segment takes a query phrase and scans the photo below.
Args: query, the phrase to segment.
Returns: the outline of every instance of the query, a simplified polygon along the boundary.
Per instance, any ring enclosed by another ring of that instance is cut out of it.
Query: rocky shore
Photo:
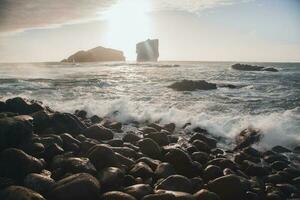
[[[136,131],[123,131],[124,124],[108,118],[102,118],[96,115],[89,117],[85,111],[77,110],[74,114],[57,112],[37,101],[16,97],[0,103],[0,199],[7,200],[114,200],[239,200],[269,200],[300,199],[300,175],[299,162],[300,146],[291,149],[281,146],[276,146],[268,150],[260,151],[251,146],[259,141],[263,135],[260,130],[246,129],[237,134],[234,147],[220,148],[220,139],[201,127],[186,129],[189,124],[179,128],[175,124],[141,123],[135,122]]]

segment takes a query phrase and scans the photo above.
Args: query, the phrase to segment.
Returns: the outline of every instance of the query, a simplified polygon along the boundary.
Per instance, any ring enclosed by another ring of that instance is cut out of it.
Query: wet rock
[[[139,129],[140,132],[145,135],[146,134],[154,133],[158,131],[156,129],[152,127],[146,126],[147,127],[143,127]]]
[[[100,117],[96,115],[93,115],[90,119],[93,124],[95,124],[100,123],[103,119]]]
[[[176,173],[176,172],[174,168],[171,164],[165,162],[160,164],[159,164],[156,169],[154,173],[155,177],[158,179],[162,178],[166,178],[172,175],[175,175]]]
[[[219,196],[216,193],[208,191],[209,190],[203,189],[197,192],[192,196],[194,196],[196,200],[221,200]]]
[[[195,197],[194,199],[193,195],[190,194],[185,192],[175,191],[157,191],[160,192],[164,192],[166,194],[171,194],[176,198],[173,200],[195,200]]]
[[[153,193],[153,190],[151,186],[147,184],[138,184],[134,185],[124,188],[124,192],[133,196],[137,199],[141,199],[145,196]]]
[[[169,142],[168,135],[166,133],[162,132],[157,132],[153,133],[147,134],[143,137],[148,138],[149,138],[153,140],[158,144],[161,146],[164,146],[169,144]]]
[[[209,153],[211,149],[210,148],[206,143],[200,140],[194,140],[192,144],[200,151]]]
[[[276,161],[271,164],[271,168],[275,169],[276,170],[282,170],[288,166],[289,165],[285,162],[280,161]]]
[[[129,132],[124,135],[122,140],[125,142],[126,142],[133,144],[137,144],[135,143],[141,139],[142,138],[137,135],[133,133]]]
[[[183,81],[173,83],[169,86],[168,87],[178,91],[186,91],[203,90],[210,90],[217,89],[217,85],[213,83],[209,83],[203,80],[194,81],[192,80],[181,80]]]
[[[266,67],[266,68],[261,66],[257,66],[245,64],[241,64],[237,63],[239,64],[235,64],[231,66],[232,68],[232,69],[244,71],[263,71],[278,72],[278,70],[272,67]]]
[[[192,192],[193,186],[190,180],[187,178],[181,175],[172,175],[168,177],[160,182],[155,188],[155,190],[164,190],[179,191],[188,193]]]
[[[142,162],[139,162],[133,166],[133,168],[129,171],[129,175],[130,174],[135,177],[141,177],[142,179],[146,179],[151,177],[153,176],[153,172],[152,170],[146,163]]]
[[[246,129],[245,129],[236,136],[236,140],[237,146],[236,145],[235,150],[242,149],[250,146],[251,145],[260,141],[262,137],[262,135],[259,130],[253,129],[248,129],[250,128]]]
[[[207,163],[210,158],[208,154],[204,152],[196,152],[192,153],[192,156],[191,156],[193,160],[198,162],[204,165],[205,164]]]
[[[35,132],[39,134],[46,130],[46,129],[50,128],[51,125],[50,116],[48,112],[44,110],[40,110],[40,111],[32,113],[31,115],[33,119],[34,129]]]
[[[216,148],[217,140],[213,138],[203,135],[205,134],[199,133],[194,134],[190,139],[190,142],[194,142],[196,140],[200,140],[207,144],[210,148]],[[207,131],[203,129],[205,132]],[[202,130],[201,132],[203,132]]]
[[[55,143],[50,145],[45,149],[44,153],[44,157],[46,160],[50,160],[55,156],[63,153],[64,152],[63,148],[62,148],[58,145]]]
[[[170,124],[165,124],[163,127],[163,129],[167,130],[168,132],[173,133],[176,127],[176,124],[174,123],[168,123]]]
[[[142,157],[137,160],[135,161],[138,162],[143,162],[147,164],[154,172],[155,170],[161,162],[161,161],[149,158],[150,157]]]
[[[276,145],[278,146],[274,146],[272,149],[272,151],[279,153],[286,153],[293,152],[291,150],[282,146]]]
[[[74,115],[67,113],[56,113],[50,117],[51,123],[52,128],[54,129],[56,133],[69,133],[73,135],[75,134],[76,135],[82,133],[85,128],[86,130],[86,126]]]
[[[159,145],[153,140],[149,138],[145,138],[147,139],[143,139],[138,142],[138,146],[139,146],[142,153],[152,158],[157,159],[161,157],[161,150]]]
[[[109,167],[100,171],[97,175],[97,177],[99,181],[101,184],[101,190],[104,192],[108,191],[119,190],[121,187],[124,180],[125,175],[123,171],[121,169],[114,167]]]
[[[110,140],[106,143],[113,147],[122,147],[124,144],[123,140],[119,139],[112,139],[114,140]]]
[[[104,193],[101,197],[101,200],[136,200],[136,198],[131,195],[118,191],[112,191]]]
[[[12,148],[8,148],[10,149],[6,149],[0,153],[0,176],[11,178],[17,181],[23,181],[24,178],[27,174],[32,173],[38,173],[42,170],[43,166],[43,163],[39,160],[38,159],[27,154],[21,150]]]
[[[44,108],[41,102],[30,100],[19,97],[17,97],[10,99],[6,100],[6,108],[11,112],[19,113],[19,114],[23,115],[27,115],[32,113],[37,112],[41,110],[44,110]]]
[[[145,198],[144,196],[142,200],[175,200],[175,195],[174,195],[170,193],[160,193],[156,194],[154,194],[146,195]]]
[[[208,165],[203,171],[203,175],[204,181],[205,179],[208,183],[208,181],[213,180],[219,177],[223,176],[223,172],[221,168],[217,166],[213,165]]]
[[[88,174],[84,173],[78,173],[80,174],[75,174],[62,179],[56,183],[54,185],[49,195],[49,200],[80,200],[85,199],[94,200],[98,200],[100,196],[100,185],[96,178]]]
[[[278,70],[272,67],[267,67],[262,70],[264,71],[277,72],[278,72]]]
[[[270,170],[266,167],[259,164],[254,163],[250,161],[244,161],[242,167],[243,168],[245,173],[250,176],[263,176],[268,175]]]
[[[45,198],[40,194],[30,189],[20,186],[9,186],[0,192],[0,199],[7,200],[45,200]]]
[[[0,118],[0,151],[6,148],[13,147],[19,147],[27,141],[31,139],[33,130],[32,119],[30,116],[22,115],[24,116],[8,117]]]
[[[242,185],[239,177],[235,175],[226,175],[228,176],[223,176],[216,179],[208,183],[208,187],[209,191],[211,191],[217,194],[220,198],[225,200],[236,199],[242,199],[243,196],[246,191],[245,190]]]
[[[156,129],[157,133],[158,132],[162,130],[162,126],[158,125],[160,124],[154,123],[152,123],[148,125],[148,127],[152,127],[152,128]]]
[[[24,180],[24,186],[33,190],[41,194],[45,195],[50,189],[54,184],[55,182],[53,179],[48,176],[42,175],[44,174],[31,173],[26,176]]]
[[[111,147],[111,149],[115,152],[120,154],[126,157],[132,158],[136,159],[138,156],[136,151],[128,147]]]
[[[122,123],[118,122],[114,122],[110,123],[108,128],[118,131],[121,131],[122,129]]]
[[[118,166],[119,164],[118,160],[114,152],[111,148],[106,145],[104,145],[98,144],[100,145],[96,145],[90,149],[88,153],[88,157],[93,164],[96,168],[97,170],[101,170],[107,167]]]
[[[93,125],[86,129],[83,134],[87,137],[98,140],[98,141],[105,140],[109,140],[113,139],[114,135],[112,131],[109,129],[104,127],[104,126],[99,125],[95,124],[97,125]]]
[[[182,150],[181,149],[173,148],[175,149],[171,149],[165,156],[165,160],[175,167],[175,169],[178,174],[191,178],[199,174],[200,173],[196,166],[195,167],[190,156]]]
[[[223,169],[228,168],[233,170],[237,169],[237,167],[236,163],[235,163],[232,161],[228,159],[224,158],[216,158],[211,160],[206,164],[209,165],[214,165],[218,166]]]
[[[293,150],[293,152],[300,154],[300,146],[296,146]]]
[[[75,115],[81,118],[82,119],[86,119],[87,113],[85,110],[76,110],[75,113]]]

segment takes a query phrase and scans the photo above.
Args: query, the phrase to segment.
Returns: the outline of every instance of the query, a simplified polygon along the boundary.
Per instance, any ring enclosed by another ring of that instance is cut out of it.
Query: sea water
[[[174,62],[140,63],[129,62],[125,63],[86,63],[78,64],[48,63],[0,64],[0,100],[18,96],[39,100],[56,110],[64,112],[73,112],[77,109],[85,109],[90,116],[96,114],[102,117],[109,116],[121,122],[140,121],[148,121],[164,123],[174,122],[179,127],[191,122],[191,127],[199,126],[206,129],[214,135],[231,138],[245,128],[251,127],[260,129],[264,134],[261,146],[266,148],[276,145],[294,146],[300,143],[300,63],[250,63],[250,64],[275,67],[280,72],[254,71],[239,71],[231,69],[232,62]],[[175,91],[167,87],[173,83],[184,79],[191,80],[205,80],[209,82],[220,84],[231,84],[236,85],[237,89],[223,88],[206,91]]]

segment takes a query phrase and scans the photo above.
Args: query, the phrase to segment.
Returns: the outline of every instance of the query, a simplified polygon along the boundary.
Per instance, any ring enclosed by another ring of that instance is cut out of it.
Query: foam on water
[[[241,72],[230,69],[231,63],[181,63],[143,64],[129,63],[108,64],[90,63],[73,66],[57,63],[53,64],[29,64],[8,66],[4,64],[0,64],[0,97],[4,99],[19,96],[40,100],[54,109],[59,111],[72,112],[77,109],[83,109],[88,111],[89,115],[110,116],[121,122],[140,121],[148,121],[164,123],[175,122],[179,128],[186,123],[192,123],[191,128],[199,126],[216,135],[232,138],[242,130],[248,127],[260,128],[264,134],[260,147],[267,148],[277,145],[293,146],[300,143],[300,73],[299,64],[272,64],[281,71],[277,73],[261,72]],[[182,79],[203,80],[220,84],[227,83],[241,86],[236,89],[221,88],[211,91],[178,92],[166,87],[174,82]]]

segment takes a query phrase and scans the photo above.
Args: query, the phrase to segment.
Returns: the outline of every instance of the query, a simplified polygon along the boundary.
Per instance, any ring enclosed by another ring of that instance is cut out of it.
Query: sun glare
[[[135,44],[138,42],[149,38],[151,33],[151,21],[149,15],[150,8],[150,4],[148,0],[119,0],[116,4],[109,9],[104,15],[104,19],[108,21],[108,28],[106,38],[106,45],[113,48],[117,48],[123,51],[128,60],[132,60],[135,59]]]

